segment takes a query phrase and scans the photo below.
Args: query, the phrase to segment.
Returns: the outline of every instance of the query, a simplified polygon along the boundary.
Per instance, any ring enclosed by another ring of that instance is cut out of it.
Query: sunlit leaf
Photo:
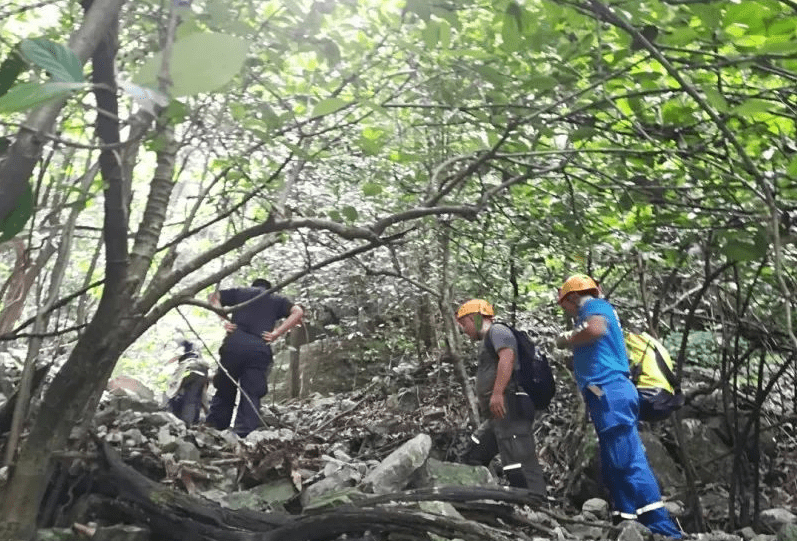
[[[731,260],[741,262],[759,260],[765,256],[767,252],[769,244],[764,229],[758,228],[755,232],[751,234],[745,231],[733,232],[728,232],[725,236],[725,241],[721,249],[723,254]]]
[[[0,97],[0,113],[18,112],[30,109],[54,99],[62,98],[70,94],[87,86],[85,83],[53,82],[45,83],[26,83],[17,85],[13,87],[4,95]]]
[[[380,184],[373,182],[367,182],[362,186],[363,194],[366,196],[371,197],[379,195],[382,191],[382,187]]]
[[[795,154],[792,158],[787,168],[787,171],[790,176],[797,178],[797,154]]]
[[[20,52],[27,61],[34,65],[47,71],[54,82],[65,82],[80,83],[84,82],[83,67],[81,61],[70,48],[44,38],[24,39],[20,45]]]
[[[426,0],[406,0],[406,7],[407,11],[414,13],[424,20],[428,21],[431,15],[431,8],[430,3]]]
[[[554,88],[558,83],[557,79],[553,77],[544,75],[538,75],[536,76],[532,76],[528,78],[529,85],[533,88],[540,90],[548,90]]]
[[[439,39],[439,23],[434,20],[428,20],[422,32],[422,36],[425,44],[428,49],[433,49],[437,47]]]
[[[515,1],[509,3],[503,18],[501,30],[502,42],[502,48],[507,51],[513,52],[519,50],[522,40],[522,22],[521,9]]]
[[[243,66],[250,43],[248,40],[227,34],[205,32],[192,34],[176,42],[169,63],[172,82],[170,92],[174,97],[189,96],[219,90],[237,75]],[[158,53],[147,60],[133,79],[136,84],[158,88],[158,76],[163,62],[162,53]]]
[[[328,98],[317,103],[314,108],[311,116],[316,117],[331,114],[349,105],[349,102],[339,98]]]
[[[766,100],[754,98],[745,101],[731,110],[732,113],[743,116],[758,113],[774,111],[780,109],[780,105]]]
[[[728,105],[726,99],[720,92],[713,88],[705,87],[703,89],[705,96],[707,102],[715,109],[720,112],[724,112],[728,110]]]
[[[349,205],[342,207],[341,212],[348,222],[353,222],[357,219],[358,215],[358,211],[352,205]]]

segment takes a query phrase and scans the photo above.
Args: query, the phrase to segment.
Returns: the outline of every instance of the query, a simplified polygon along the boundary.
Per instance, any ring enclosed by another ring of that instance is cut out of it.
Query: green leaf
[[[341,209],[341,212],[348,222],[353,222],[357,219],[358,215],[357,210],[353,206],[347,205]]]
[[[749,115],[758,113],[775,111],[780,108],[778,104],[765,100],[754,98],[745,101],[731,110],[731,112],[741,116]]]
[[[721,93],[715,89],[710,87],[704,87],[703,89],[707,102],[715,109],[720,112],[724,112],[727,111],[728,107],[727,101]]]
[[[0,223],[0,243],[8,240],[12,238],[22,230],[30,217],[33,209],[33,193],[32,188],[27,181],[25,189],[19,198],[15,207]]]
[[[341,214],[336,210],[332,210],[328,212],[329,218],[336,222],[342,222],[343,220]]]
[[[406,0],[406,10],[414,13],[424,20],[428,21],[431,15],[431,8],[430,3],[426,0]]]
[[[627,211],[634,207],[634,201],[632,197],[624,190],[618,201],[619,206],[622,210]]]
[[[233,102],[229,105],[231,116],[237,121],[242,121],[248,116],[248,112],[246,107],[242,103],[238,102]]]
[[[593,128],[588,126],[584,126],[578,128],[572,132],[571,131],[570,138],[571,141],[578,141],[591,138],[592,136],[596,134],[596,130]]]
[[[163,113],[174,125],[181,123],[188,116],[189,112],[187,105],[177,100],[171,100]]]
[[[757,259],[756,256],[756,246],[734,239],[730,239],[722,247],[722,252],[728,259],[739,262],[749,261]]]
[[[334,66],[340,63],[341,59],[341,53],[337,43],[330,39],[324,39],[319,42],[319,54],[327,61],[330,66]]]
[[[790,176],[797,178],[797,154],[795,154],[790,161],[790,162],[787,168],[787,171]]]
[[[731,232],[725,233],[725,241],[721,250],[726,257],[731,260],[741,262],[759,260],[766,255],[769,244],[765,230],[758,228],[751,234],[745,231]]]
[[[234,78],[242,68],[250,44],[249,40],[226,34],[205,32],[188,35],[175,43],[170,61],[172,85],[170,91],[173,97],[189,96],[218,90]],[[147,60],[133,79],[135,83],[144,86],[158,87],[158,77],[164,56],[159,52]]]
[[[475,65],[471,67],[476,71],[486,80],[495,85],[503,85],[506,81],[506,77],[500,72],[491,66],[487,65]]]
[[[451,27],[448,21],[441,20],[439,25],[439,29],[438,33],[440,46],[444,49],[449,49],[451,42]]]
[[[86,83],[62,82],[49,82],[45,83],[26,83],[17,85],[13,87],[4,95],[0,97],[0,113],[18,112],[30,109],[42,104],[48,101],[66,96],[75,91],[86,87]]]
[[[349,102],[339,98],[330,98],[323,100],[316,104],[312,112],[313,117],[328,115],[333,113],[349,105]]]
[[[549,76],[541,75],[531,76],[528,80],[530,86],[539,90],[549,90],[555,87],[558,83],[557,79],[553,77]]]
[[[13,48],[0,66],[0,96],[5,95],[13,85],[19,75],[25,70],[26,66],[25,60],[21,57],[16,48]]]
[[[700,36],[693,28],[687,27],[683,27],[681,28],[674,28],[671,32],[667,32],[661,41],[669,45],[676,46],[691,44]]]
[[[428,20],[422,33],[422,36],[425,44],[428,49],[435,49],[438,45],[440,34],[440,24],[436,21],[432,20]]]
[[[501,31],[502,39],[502,48],[509,52],[519,51],[522,38],[521,20],[518,16],[517,12],[519,8],[515,2],[511,2],[503,18]]]
[[[206,5],[206,12],[212,21],[217,25],[223,24],[229,20],[232,15],[227,2],[223,0],[209,0]]]
[[[80,60],[71,49],[44,38],[24,39],[20,44],[20,52],[26,61],[43,69],[49,73],[53,81],[79,83],[84,82],[83,67]]]
[[[366,182],[362,187],[363,192],[365,196],[369,197],[373,197],[379,195],[382,191],[382,187],[380,184],[373,182]]]
[[[797,52],[797,41],[790,35],[779,35],[768,37],[765,42],[760,48],[758,54],[771,53],[787,54]]]

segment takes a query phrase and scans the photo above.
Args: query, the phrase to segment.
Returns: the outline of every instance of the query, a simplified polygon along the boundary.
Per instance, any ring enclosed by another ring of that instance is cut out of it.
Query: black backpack
[[[526,391],[534,403],[536,409],[546,409],[555,394],[555,380],[547,356],[533,341],[527,331],[519,330],[505,323],[495,322],[509,328],[513,334],[517,342],[519,360],[516,375],[518,384]]]

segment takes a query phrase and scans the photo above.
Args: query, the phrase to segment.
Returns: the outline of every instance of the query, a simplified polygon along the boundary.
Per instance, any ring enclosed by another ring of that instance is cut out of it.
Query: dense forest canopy
[[[0,195],[3,345],[26,349],[20,396],[29,391],[36,358],[59,365],[35,414],[17,407],[13,433],[28,435],[8,442],[5,463],[13,466],[2,515],[23,539],[35,518],[49,460],[97,401],[119,358],[148,330],[184,304],[199,305],[186,313],[212,315],[203,298],[219,283],[234,284],[262,274],[310,308],[329,307],[345,316],[365,312],[405,324],[437,329],[423,341],[426,355],[459,348],[450,313],[457,302],[476,295],[491,298],[506,314],[559,323],[553,292],[571,272],[591,272],[627,318],[680,341],[676,347],[680,366],[686,361],[690,331],[710,333],[713,358],[732,382],[740,371],[756,375],[758,401],[784,372],[793,378],[796,341],[793,326],[797,221],[796,79],[797,75],[797,6],[789,0],[528,1],[178,0],[86,0],[81,2],[8,0],[0,10]]]

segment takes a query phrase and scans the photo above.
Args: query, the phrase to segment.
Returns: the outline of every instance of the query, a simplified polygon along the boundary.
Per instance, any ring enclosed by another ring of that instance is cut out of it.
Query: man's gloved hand
[[[570,347],[569,340],[573,336],[574,332],[573,331],[569,331],[560,334],[556,336],[555,341],[555,346],[560,349],[562,349]]]

